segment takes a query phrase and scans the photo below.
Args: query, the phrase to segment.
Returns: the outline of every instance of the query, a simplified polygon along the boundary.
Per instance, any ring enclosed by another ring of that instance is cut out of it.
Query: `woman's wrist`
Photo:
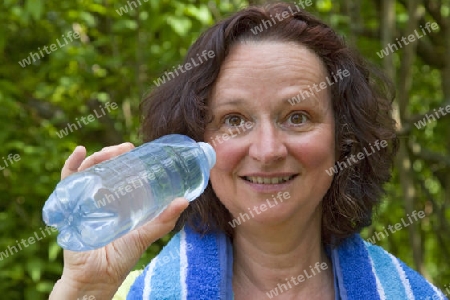
[[[117,290],[119,286],[108,284],[102,283],[82,284],[64,277],[63,275],[55,284],[53,289],[50,295],[49,300],[58,300],[63,299],[72,300],[111,300]]]

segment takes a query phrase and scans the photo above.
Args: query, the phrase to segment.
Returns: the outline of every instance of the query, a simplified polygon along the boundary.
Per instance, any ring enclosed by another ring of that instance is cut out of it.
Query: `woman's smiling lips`
[[[257,192],[270,193],[286,190],[296,176],[300,174],[296,173],[270,173],[272,174],[264,173],[251,173],[243,176],[239,176],[247,185]]]

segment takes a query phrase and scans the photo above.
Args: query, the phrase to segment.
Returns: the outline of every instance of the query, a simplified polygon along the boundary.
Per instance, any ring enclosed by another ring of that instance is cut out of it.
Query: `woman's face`
[[[330,186],[332,179],[325,171],[335,163],[334,121],[329,88],[329,82],[333,82],[332,77],[327,81],[327,72],[319,57],[300,44],[277,42],[258,42],[235,45],[222,65],[219,76],[211,93],[208,104],[211,121],[205,130],[205,140],[215,148],[217,156],[217,163],[211,171],[210,179],[215,193],[235,218],[246,212],[254,221],[269,224],[276,224],[299,217],[309,217],[315,212],[321,214],[321,209],[317,210],[322,199]]]

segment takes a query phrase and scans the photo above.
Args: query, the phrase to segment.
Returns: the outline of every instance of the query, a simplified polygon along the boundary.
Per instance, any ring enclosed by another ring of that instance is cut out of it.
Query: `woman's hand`
[[[176,198],[165,211],[152,221],[132,231],[102,248],[84,252],[75,252],[64,249],[64,267],[62,277],[55,285],[49,299],[73,299],[94,296],[96,300],[103,299],[111,299],[125,278],[135,265],[145,250],[155,241],[171,231],[181,213],[188,205],[188,201],[183,198]],[[86,158],[86,149],[79,145],[66,161],[61,173],[61,179],[90,167],[101,162],[129,151],[135,147],[130,143],[125,143],[115,146],[107,147]]]

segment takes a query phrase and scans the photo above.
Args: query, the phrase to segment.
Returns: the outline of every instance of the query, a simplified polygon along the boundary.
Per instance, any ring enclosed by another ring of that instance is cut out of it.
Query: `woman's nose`
[[[257,125],[253,130],[252,134],[249,136],[251,139],[249,150],[249,156],[261,163],[267,165],[271,163],[276,162],[286,157],[288,152],[285,143],[285,137],[282,131],[273,124],[269,122],[265,122]]]

